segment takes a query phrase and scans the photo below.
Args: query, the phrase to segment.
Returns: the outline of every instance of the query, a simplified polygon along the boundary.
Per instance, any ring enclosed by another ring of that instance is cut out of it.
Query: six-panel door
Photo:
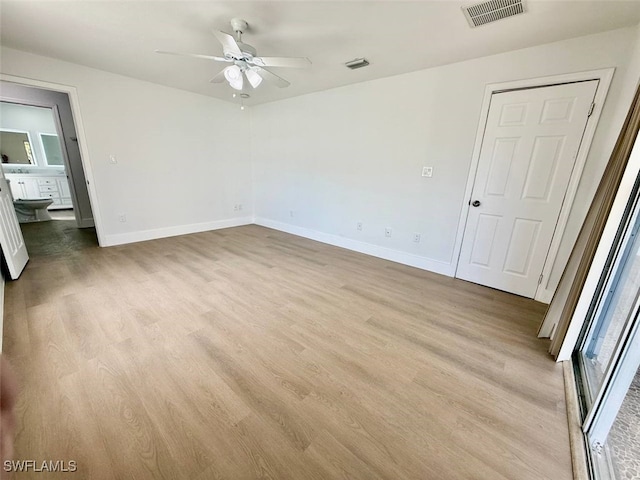
[[[466,227],[456,277],[532,298],[535,294],[578,152],[598,83],[590,81],[497,93],[492,95]]]

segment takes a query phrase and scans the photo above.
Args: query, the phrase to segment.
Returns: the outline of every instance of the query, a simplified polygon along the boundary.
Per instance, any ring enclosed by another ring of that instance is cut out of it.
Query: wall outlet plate
[[[425,177],[429,177],[429,178],[433,176],[433,167],[428,167],[424,166],[422,170],[422,176]]]

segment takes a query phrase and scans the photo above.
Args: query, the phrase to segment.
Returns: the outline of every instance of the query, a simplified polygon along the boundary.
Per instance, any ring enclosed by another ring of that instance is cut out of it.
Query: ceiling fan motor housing
[[[240,32],[241,34],[245,32],[248,28],[248,23],[244,20],[240,18],[232,18],[230,22],[234,32]]]

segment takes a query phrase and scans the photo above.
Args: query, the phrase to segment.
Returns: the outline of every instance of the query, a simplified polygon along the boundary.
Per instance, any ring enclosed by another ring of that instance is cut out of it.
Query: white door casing
[[[598,80],[495,93],[492,95],[471,200],[480,204],[469,209],[456,276],[463,279],[529,297],[534,297],[556,225],[598,85]]]
[[[26,265],[29,258],[20,227],[14,208],[11,192],[3,173],[0,168],[0,244],[9,272],[11,279],[17,279]]]

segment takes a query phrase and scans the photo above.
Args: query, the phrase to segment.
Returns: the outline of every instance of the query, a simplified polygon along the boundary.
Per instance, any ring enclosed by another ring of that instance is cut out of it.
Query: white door
[[[461,251],[456,276],[473,282],[532,298],[535,294],[545,262],[599,81],[590,81],[498,93],[492,95]]]
[[[13,199],[9,187],[2,171],[0,169],[0,244],[9,272],[11,279],[17,279],[26,265],[28,258],[27,251],[19,224],[16,215],[13,203]]]

